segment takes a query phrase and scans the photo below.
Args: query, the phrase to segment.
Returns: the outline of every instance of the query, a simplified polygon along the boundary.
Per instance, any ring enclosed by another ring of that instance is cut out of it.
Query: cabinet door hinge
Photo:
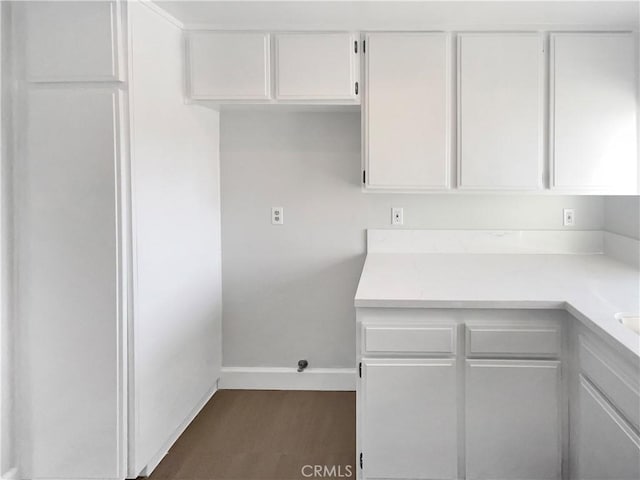
[[[363,184],[366,184],[366,170],[363,170],[363,174],[362,179]]]
[[[359,87],[359,86],[358,82],[355,82],[355,95],[358,95]]]
[[[362,375],[362,362],[360,362],[359,365],[359,376],[361,379]]]
[[[363,455],[364,454],[360,453],[359,461],[360,467],[360,469],[363,469]]]
[[[357,55],[358,51],[358,42],[356,41],[354,41],[354,51]]]

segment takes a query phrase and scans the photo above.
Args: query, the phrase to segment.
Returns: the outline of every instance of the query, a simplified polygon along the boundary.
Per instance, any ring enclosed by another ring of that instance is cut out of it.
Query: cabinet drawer
[[[631,375],[627,375],[621,371],[622,368],[582,337],[580,337],[579,354],[579,360],[580,368],[584,376],[589,379],[628,420],[637,427],[640,425],[640,391],[637,379],[634,383]]]
[[[414,353],[455,354],[456,325],[404,326],[390,326],[364,325],[363,330],[363,353]]]
[[[560,351],[560,333],[559,328],[554,326],[522,325],[466,325],[466,349],[469,356],[517,356],[558,357]]]

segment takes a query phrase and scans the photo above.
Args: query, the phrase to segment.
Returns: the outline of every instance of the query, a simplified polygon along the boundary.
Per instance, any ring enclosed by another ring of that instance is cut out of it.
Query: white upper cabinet
[[[280,100],[309,100],[324,101],[341,100],[351,103],[357,102],[359,97],[358,75],[359,71],[359,44],[357,35],[346,33],[288,33],[275,35],[275,62],[276,98]]]
[[[463,33],[458,36],[458,176],[459,187],[473,189],[536,189],[542,187],[543,143],[543,43],[540,35],[527,33]]]
[[[377,33],[366,36],[366,87],[364,107],[364,156],[366,187],[382,189],[444,189],[449,187],[450,121],[450,46],[449,35],[442,33]]]
[[[633,34],[621,33],[563,33],[551,35],[550,81],[551,137],[550,151],[552,172],[551,187],[556,189],[599,190],[614,193],[636,193],[638,185],[637,126],[637,53]]]
[[[119,38],[118,6],[117,2],[98,1],[94,2],[25,2],[26,80],[34,82],[112,81],[121,79],[122,70],[119,66],[119,54],[118,50]]]
[[[190,32],[188,36],[188,80],[190,96],[195,99],[242,101],[253,101],[268,100],[270,96],[270,35],[263,33]]]

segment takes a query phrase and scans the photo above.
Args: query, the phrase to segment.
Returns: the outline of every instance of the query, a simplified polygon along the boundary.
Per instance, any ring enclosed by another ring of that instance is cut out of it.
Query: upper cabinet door
[[[210,32],[191,32],[188,37],[188,55],[190,96],[195,99],[222,100],[268,100],[270,96],[270,46],[269,35],[264,33],[232,33]]]
[[[357,85],[359,69],[359,48],[357,37],[349,33],[292,33],[277,35],[275,41],[276,63],[276,98],[283,100],[316,100],[320,101],[343,100],[354,104],[359,98]]]
[[[543,43],[539,34],[480,33],[476,34],[460,34],[458,38],[458,109],[458,179],[460,188],[479,189],[536,189],[542,187],[543,143],[542,129],[543,123]]]
[[[450,115],[450,58],[449,35],[440,33],[378,33],[368,35],[366,41],[366,80],[367,84],[364,111],[364,149],[367,187],[386,189],[443,189],[449,187]]]
[[[581,189],[604,190],[614,193],[636,193],[638,188],[637,125],[637,85],[636,68],[637,54],[633,34],[619,33],[565,33],[551,35],[551,142],[550,149],[552,170],[551,187],[558,189]]]
[[[26,73],[28,81],[35,82],[111,81],[119,80],[123,70],[119,66],[120,55],[118,50],[119,38],[118,3],[105,1],[87,2],[40,2],[25,2]]]

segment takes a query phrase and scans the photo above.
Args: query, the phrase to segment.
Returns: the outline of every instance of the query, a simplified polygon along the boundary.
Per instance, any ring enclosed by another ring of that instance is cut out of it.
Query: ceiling
[[[382,1],[326,1],[304,0],[290,1],[199,0],[170,1],[155,0],[155,3],[190,28],[289,30],[401,30],[492,28],[497,29],[504,25],[514,28],[577,28],[586,26],[596,29],[629,29],[638,30],[640,23],[640,4],[639,0],[615,1],[477,1],[396,1],[392,0]]]

